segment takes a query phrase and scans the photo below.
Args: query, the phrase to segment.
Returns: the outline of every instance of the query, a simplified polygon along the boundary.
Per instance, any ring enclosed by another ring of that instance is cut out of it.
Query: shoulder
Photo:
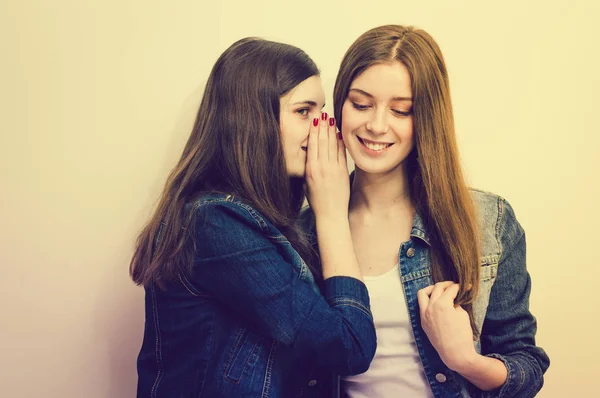
[[[203,259],[220,258],[273,247],[278,241],[279,234],[275,227],[257,210],[246,202],[231,195],[221,194],[206,194],[189,203],[185,208],[190,212],[189,235],[194,240],[194,249],[197,259]]]
[[[470,192],[476,208],[480,218],[490,218],[497,217],[501,214],[501,209],[504,205],[505,199],[497,194],[473,188],[470,188]]]
[[[524,233],[523,229],[517,219],[512,206],[505,198],[497,194],[477,189],[469,188],[478,214],[480,233],[482,234],[484,247],[494,242],[501,248],[512,242],[518,241]]]
[[[488,220],[496,218],[497,223],[499,224],[507,221],[516,219],[514,211],[509,202],[503,197],[494,193],[472,188],[470,190],[475,206],[480,218],[486,219]]]
[[[189,225],[190,229],[189,234],[193,237],[196,253],[202,257],[218,256],[273,246],[273,236],[279,236],[278,231],[265,217],[249,204],[231,195],[221,194],[208,194],[200,197],[188,204],[191,218]]]
[[[213,227],[218,227],[222,226],[226,228],[235,224],[245,225],[253,228],[259,231],[266,232],[268,229],[268,223],[265,217],[253,207],[240,199],[231,195],[216,193],[205,194],[191,202],[186,206],[186,210],[192,212],[191,216],[196,227],[201,227],[209,224]]]

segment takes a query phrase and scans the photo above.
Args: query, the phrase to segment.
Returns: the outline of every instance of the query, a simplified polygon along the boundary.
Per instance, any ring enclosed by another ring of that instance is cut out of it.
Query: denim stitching
[[[231,202],[234,204],[246,210],[254,220],[258,223],[260,228],[264,230],[268,227],[264,219],[251,207],[243,203],[237,202]]]
[[[228,363],[226,368],[226,372],[225,376],[230,380],[236,383],[238,385],[240,381],[229,377],[230,372],[233,365],[233,364],[239,355],[239,348],[243,339],[244,336],[248,333],[246,329],[242,329],[238,335],[233,350],[234,355],[232,355]]]
[[[483,281],[487,281],[493,279],[497,276],[497,264],[490,264],[481,267],[481,273],[480,280]]]
[[[185,277],[180,273],[178,273],[179,278],[182,284],[188,292],[194,296],[198,296],[200,295],[192,291],[184,281],[183,278]]]
[[[161,348],[160,339],[160,334],[158,317],[157,310],[156,298],[154,285],[151,285],[150,289],[151,291],[152,302],[153,314],[154,321],[156,334],[156,348],[157,370],[157,376],[151,390],[151,397],[156,397],[157,388],[159,383],[162,376],[162,362],[161,353],[160,346]]]
[[[267,224],[263,217],[260,216],[252,207],[240,202],[235,202],[233,196],[229,195],[223,199],[209,199],[196,202],[192,210],[195,211],[200,207],[206,204],[221,203],[231,203],[245,210],[258,224],[260,228],[263,233],[267,228]],[[279,235],[275,236],[267,235],[267,238],[277,241],[285,243],[289,243],[289,240],[283,235]]]
[[[410,235],[418,238],[422,240],[427,244],[430,246],[431,246],[431,244],[429,240],[429,238],[426,232],[419,228],[415,227],[413,227]]]
[[[274,236],[270,235],[267,235],[267,236],[269,239],[284,243],[289,243],[289,242],[285,236],[281,235]]]
[[[265,380],[263,386],[263,391],[260,398],[268,398],[270,390],[271,384],[271,377],[272,369],[274,361],[275,353],[277,346],[277,341],[273,340],[267,363],[267,366],[265,376]]]
[[[258,340],[254,345],[249,355],[248,354],[248,359],[244,361],[244,364],[241,370],[239,380],[235,381],[236,384],[239,384],[241,382],[242,376],[248,365],[248,362],[250,358],[255,352],[257,348],[260,344],[262,337],[262,335],[258,335]],[[232,361],[230,369],[229,369],[227,377],[232,380],[236,380],[230,377],[229,376],[229,372],[230,373],[234,363],[236,363],[242,351],[243,343],[239,348],[239,349],[235,357],[234,361]],[[246,339],[243,341],[247,341],[250,334],[249,330],[246,334]]]
[[[195,211],[202,206],[207,204],[220,203],[231,203],[245,210],[258,224],[261,230],[264,231],[267,227],[265,220],[251,207],[243,203],[239,202],[233,201],[233,197],[228,198],[206,199],[199,201],[194,204],[193,211]]]
[[[302,258],[300,258],[301,264],[299,275],[298,279],[303,279],[305,278],[307,274],[308,268],[306,264]]]
[[[335,298],[331,300],[334,303],[340,303],[338,302],[347,303],[354,303],[360,306],[368,312],[369,311],[367,307],[365,306],[359,301],[349,298]]]
[[[186,289],[191,294],[196,297],[212,297],[211,295],[204,293],[199,289],[192,283],[189,280],[183,273],[179,273],[178,275],[180,280],[182,284]]]
[[[525,372],[518,360],[516,360],[514,361],[519,369],[520,377],[519,382],[520,380],[520,382],[516,391],[520,391],[525,381]]]
[[[430,276],[431,272],[430,269],[425,269],[417,271],[407,274],[409,275],[403,276],[401,277],[401,281],[402,283],[409,282],[416,279],[424,277]]]
[[[500,257],[501,257],[503,253],[503,249],[500,237],[500,225],[504,215],[504,203],[502,198],[498,197],[498,214],[496,222],[496,226],[495,230],[496,234],[496,239],[498,246],[500,250]]]
[[[426,377],[434,395],[439,391],[440,387],[433,376],[434,370],[431,366],[429,362],[424,360],[424,350],[420,333],[416,333],[418,332],[420,326],[417,321],[420,316],[419,311],[411,311],[411,308],[409,308],[409,317],[411,325],[411,329],[418,351],[421,363]],[[406,301],[406,288],[407,287],[403,286],[403,294]]]
[[[499,261],[499,255],[495,254],[491,254],[489,255],[488,255],[481,257],[480,265],[484,266],[485,265],[490,265],[497,264]]]
[[[357,301],[350,299],[340,298],[342,299],[334,299],[330,301],[331,305],[334,307],[344,306],[353,307],[360,310],[362,312],[366,315],[372,320],[372,316],[369,310],[361,303]]]
[[[195,257],[195,261],[205,262],[225,259],[237,257],[250,253],[254,253],[259,252],[263,250],[269,250],[273,249],[273,246],[262,246],[239,251],[223,255],[213,256],[214,257],[203,258]]]

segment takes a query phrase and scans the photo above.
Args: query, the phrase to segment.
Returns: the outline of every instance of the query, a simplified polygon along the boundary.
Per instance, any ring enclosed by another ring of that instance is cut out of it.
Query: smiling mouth
[[[361,137],[357,136],[357,138],[363,147],[373,152],[382,152],[384,151],[393,145],[395,145],[392,143],[380,143],[374,142],[367,140],[362,139]]]

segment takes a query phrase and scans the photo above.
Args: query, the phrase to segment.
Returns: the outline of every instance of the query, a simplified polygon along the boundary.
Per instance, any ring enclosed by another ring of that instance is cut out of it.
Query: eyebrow
[[[353,88],[348,91],[354,91],[371,98],[375,97],[371,94],[363,90],[357,88]],[[412,103],[412,98],[410,97],[403,97],[400,96],[392,98],[393,101],[411,101]]]
[[[293,104],[291,105],[295,106],[297,105],[304,104],[309,105],[315,107],[317,106],[317,103],[315,101],[307,100],[305,101],[300,101]],[[324,108],[325,104],[325,102],[323,105]]]

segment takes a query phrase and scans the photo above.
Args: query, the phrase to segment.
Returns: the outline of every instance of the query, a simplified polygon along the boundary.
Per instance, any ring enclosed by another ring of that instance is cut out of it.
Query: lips
[[[384,151],[393,145],[393,143],[389,143],[372,141],[364,139],[358,136],[357,137],[357,138],[363,147],[369,150],[369,151],[378,153]]]

